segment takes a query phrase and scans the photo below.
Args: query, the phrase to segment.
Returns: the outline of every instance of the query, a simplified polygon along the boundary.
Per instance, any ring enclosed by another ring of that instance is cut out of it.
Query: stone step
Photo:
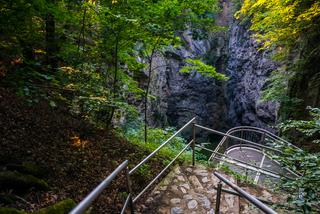
[[[216,196],[216,191],[214,187],[216,187],[219,181],[213,174],[213,170],[200,166],[181,166],[175,168],[151,193],[145,203],[138,206],[138,213],[144,213],[177,214],[181,213],[188,214],[213,214],[214,212]],[[239,197],[230,194],[222,193],[221,200],[221,213],[236,214],[240,213],[239,201]],[[234,183],[237,183],[233,178],[224,174],[223,175]],[[228,188],[225,185],[224,188]]]
[[[163,214],[213,214],[214,212],[216,201],[216,188],[219,180],[213,173],[215,169],[210,169],[200,165],[194,167],[190,166],[177,166],[158,184],[148,196],[147,200],[144,203],[137,206],[137,213],[154,214],[158,213]],[[258,214],[262,213],[261,211],[244,199],[237,196],[222,192],[220,210],[222,214]],[[286,200],[285,194],[276,194],[265,188],[255,185],[239,182],[238,182],[232,177],[220,171],[219,173],[252,195],[271,202],[279,204],[284,204]],[[277,213],[290,213],[283,210],[276,209]],[[232,190],[228,185],[223,184],[223,188]]]
[[[275,204],[285,204],[286,200],[286,195],[284,194],[276,194],[272,193],[268,190],[265,188],[258,186],[251,186],[247,184],[241,184],[240,182],[239,187],[240,187],[244,190],[252,195],[257,197],[266,201],[272,202]],[[240,198],[239,202],[240,204],[240,214],[263,214],[263,212],[258,209],[253,205],[243,198]],[[279,213],[283,213],[283,214],[287,213],[291,213],[291,212],[281,209],[279,209],[275,210]]]

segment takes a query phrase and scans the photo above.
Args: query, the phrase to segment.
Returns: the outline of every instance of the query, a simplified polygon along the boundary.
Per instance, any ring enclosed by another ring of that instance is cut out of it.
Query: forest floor
[[[8,89],[0,88],[0,173],[18,169],[22,166],[36,166],[42,173],[38,174],[41,179],[48,183],[49,189],[45,190],[40,190],[36,188],[30,188],[26,191],[21,191],[13,186],[1,184],[0,179],[0,207],[12,207],[31,212],[53,204],[66,198],[70,198],[78,202],[121,163],[127,158],[131,164],[130,168],[142,160],[150,151],[131,144],[117,136],[111,131],[95,128],[82,119],[71,115],[68,108],[64,107],[53,108],[45,102],[29,107],[24,100]],[[126,194],[125,175],[121,174],[112,184],[110,188],[104,191],[94,204],[93,213],[114,213],[119,211],[123,204],[123,198]],[[163,157],[155,156],[149,163],[148,170],[140,170],[133,176],[134,186],[142,188],[163,166]]]

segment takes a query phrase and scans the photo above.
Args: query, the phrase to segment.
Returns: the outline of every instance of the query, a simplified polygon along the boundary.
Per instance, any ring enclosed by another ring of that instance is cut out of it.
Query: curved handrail
[[[228,134],[231,134],[235,132],[236,131],[252,131],[263,134],[266,134],[271,138],[275,140],[277,140],[287,144],[294,147],[299,150],[301,150],[300,148],[296,146],[284,139],[280,137],[265,129],[251,126],[238,126],[233,128],[232,128],[227,131]]]
[[[283,143],[295,148],[296,149],[301,150],[301,149],[280,137],[274,134],[267,130],[261,128],[248,126],[240,126],[229,129],[219,143],[212,154],[209,159],[209,161],[216,159],[216,155],[220,153],[223,153],[228,150],[234,146],[241,146],[243,142],[246,142],[247,138],[251,137],[250,141],[256,141],[254,140],[253,140],[254,134],[259,134],[262,136],[254,136],[259,139],[258,142],[254,143],[255,147],[257,146],[261,149],[265,148],[266,146],[264,145],[266,141],[266,139],[268,139],[275,143]],[[229,138],[232,139],[230,136],[237,136],[238,132],[240,134],[239,138],[244,139],[235,144],[233,143],[238,141],[232,141],[233,145],[229,146],[229,142],[226,142]],[[285,167],[285,169],[296,176],[301,176],[297,173]],[[224,152],[219,152],[223,147]],[[277,160],[276,163],[280,164]],[[247,143],[246,146],[248,146]]]
[[[281,142],[293,147],[296,149],[301,150],[300,148],[296,146],[282,138],[274,134],[267,130],[261,128],[248,126],[240,126],[229,129],[226,133],[226,134],[222,139],[217,146],[215,150],[216,153],[225,142],[228,138],[227,134],[228,135],[233,135],[236,133],[245,131],[262,134],[266,136],[270,139],[276,142]],[[210,156],[209,160],[211,160],[213,159],[215,154],[214,153]]]
[[[260,128],[247,126],[243,126],[235,127],[229,130],[225,133],[202,126],[195,123],[196,118],[194,117],[170,137],[156,149],[152,152],[144,159],[140,163],[130,170],[127,168],[128,162],[127,160],[121,164],[103,181],[91,192],[86,196],[84,200],[79,203],[69,214],[76,214],[83,213],[99,195],[122,170],[126,168],[127,185],[129,192],[128,196],[122,209],[121,213],[124,213],[128,205],[131,205],[130,209],[133,214],[133,205],[146,190],[152,186],[155,182],[174,162],[179,156],[191,146],[192,150],[192,164],[195,165],[195,157],[196,137],[196,127],[210,131],[220,135],[224,136],[213,153],[209,159],[209,160],[216,154],[220,154],[216,150],[229,138],[235,140],[258,146],[262,148],[270,149],[277,152],[281,152],[279,150],[263,145],[232,135],[233,134],[239,131],[250,131],[266,135],[271,139],[276,141],[280,141],[286,143],[295,147],[294,145],[283,139],[266,130]],[[154,155],[163,147],[169,143],[170,141],[191,124],[192,124],[192,139],[171,161],[136,197],[133,197],[132,192],[130,175],[134,173],[137,169],[147,161]]]

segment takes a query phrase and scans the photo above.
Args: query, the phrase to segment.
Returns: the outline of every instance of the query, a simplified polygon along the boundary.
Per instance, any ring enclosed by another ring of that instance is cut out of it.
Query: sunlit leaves
[[[268,82],[269,84],[263,94],[263,99],[277,101],[282,104],[284,110],[292,108],[294,104],[298,101],[292,93],[288,95],[291,88],[287,87],[289,82],[294,82],[303,73],[308,71],[313,65],[309,62],[314,62],[320,56],[318,39],[320,26],[320,2],[313,0],[244,0],[242,7],[235,16],[240,19],[251,23],[250,29],[253,31],[253,36],[261,45],[261,49],[267,49],[271,50],[275,53],[273,59],[281,62],[282,68],[273,72]],[[293,88],[294,86],[289,86]]]
[[[223,74],[217,72],[215,68],[207,64],[206,64],[200,60],[192,59],[186,59],[187,65],[183,67],[182,68],[180,71],[182,73],[189,73],[193,71],[195,71],[199,73],[203,76],[207,77],[211,77],[220,80],[226,80],[230,79]]]
[[[320,2],[311,0],[304,1],[298,0],[291,1],[271,0],[245,0],[240,11],[236,13],[236,17],[239,18],[250,17],[252,24],[251,29],[256,32],[255,37],[262,41],[265,48],[275,45],[287,45],[295,42],[303,34],[305,30],[311,27],[319,21],[320,13]]]

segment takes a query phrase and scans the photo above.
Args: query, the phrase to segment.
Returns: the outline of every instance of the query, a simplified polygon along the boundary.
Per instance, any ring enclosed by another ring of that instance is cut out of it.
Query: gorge
[[[51,213],[68,213],[78,204],[91,213],[127,213],[124,207],[140,212],[150,199],[156,203],[148,213],[180,213],[184,207],[188,213],[220,213],[218,209],[214,211],[212,207],[231,200],[218,194],[222,172],[236,185],[248,184],[257,200],[262,190],[258,187],[267,176],[271,177],[272,190],[281,190],[290,196],[278,208],[284,209],[285,213],[320,213],[320,33],[320,0],[87,0],[26,0],[6,1],[2,0],[0,6],[0,213],[38,214]],[[230,208],[247,206],[236,198]],[[161,192],[150,194],[154,186],[162,183]],[[274,192],[266,194],[269,198],[282,195]],[[163,212],[160,207],[171,208]]]
[[[150,125],[162,125],[180,126],[193,116],[197,116],[200,122],[211,127],[224,130],[239,125],[248,125],[270,129],[276,120],[277,114],[278,104],[273,102],[262,102],[260,99],[262,90],[266,85],[266,81],[271,72],[278,67],[277,63],[272,61],[270,51],[263,51],[259,50],[260,46],[251,36],[248,23],[240,23],[240,21],[235,19],[233,15],[236,9],[232,1],[226,0],[221,2],[222,9],[216,17],[216,24],[226,29],[225,31],[216,33],[210,33],[208,37],[204,40],[194,40],[189,32],[184,32],[181,36],[184,43],[183,47],[176,49],[172,48],[163,55],[158,54],[155,60],[154,67],[156,68],[151,77],[151,94],[158,99],[151,101],[151,108],[149,109]],[[212,78],[204,77],[197,73],[187,74],[183,73],[179,73],[179,69],[184,65],[183,61],[188,58],[203,58],[207,63],[216,67],[218,72],[226,74],[230,79],[225,82],[219,81]]]

